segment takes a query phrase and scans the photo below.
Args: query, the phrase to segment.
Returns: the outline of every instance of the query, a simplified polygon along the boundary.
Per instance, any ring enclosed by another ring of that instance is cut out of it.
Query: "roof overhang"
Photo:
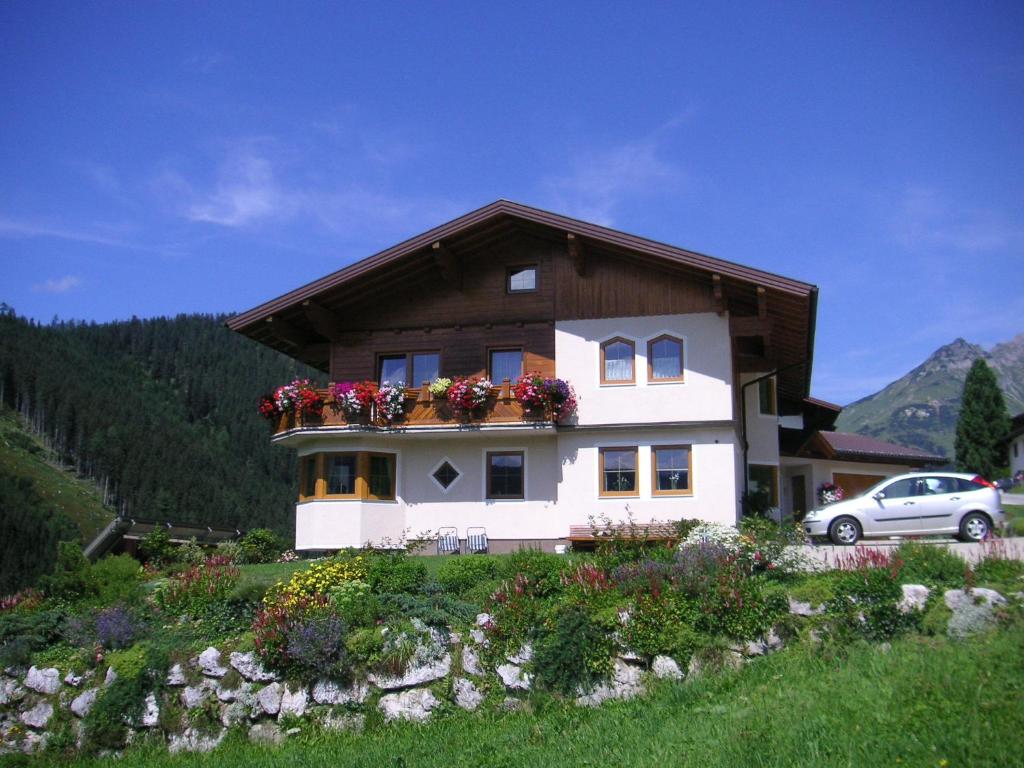
[[[809,392],[818,292],[815,285],[506,200],[498,200],[227,319],[228,327],[324,371],[329,358],[329,342],[343,332],[362,329],[349,328],[344,308],[399,280],[414,281],[417,276],[443,267],[443,254],[481,248],[519,231],[564,242],[570,234],[576,243],[631,258],[656,268],[685,274],[727,295],[731,314],[766,320],[769,312],[774,336],[779,339],[776,368],[805,362],[786,375],[780,385],[781,393],[796,403]]]

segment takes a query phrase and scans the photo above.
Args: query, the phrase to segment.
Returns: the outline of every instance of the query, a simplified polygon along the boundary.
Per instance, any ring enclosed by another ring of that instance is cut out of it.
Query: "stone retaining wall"
[[[128,724],[127,744],[142,737],[164,741],[171,751],[208,751],[220,743],[229,729],[244,729],[255,743],[279,743],[311,721],[328,730],[360,730],[371,707],[386,721],[403,720],[422,722],[448,707],[474,711],[490,699],[501,710],[516,710],[531,687],[532,649],[527,645],[487,669],[480,653],[486,640],[481,628],[492,619],[483,613],[465,637],[453,631],[447,637],[416,622],[422,646],[401,675],[369,674],[365,679],[345,684],[323,679],[309,685],[286,680],[265,669],[253,653],[225,652],[212,647],[164,672],[164,685],[147,695],[141,716]],[[70,729],[81,747],[84,734],[83,721],[104,691],[118,677],[112,668],[102,667],[89,675],[32,667],[27,670],[7,668],[0,677],[0,752],[33,752],[45,746],[59,728]],[[575,702],[582,706],[595,706],[609,700],[626,699],[642,694],[650,679],[682,679],[700,674],[710,664],[735,668],[748,659],[783,648],[783,637],[774,631],[757,641],[737,644],[713,659],[694,657],[684,668],[675,660],[662,655],[648,662],[628,653],[615,658],[612,676],[591,691],[579,691]],[[960,637],[987,625],[1005,599],[994,591],[978,589],[969,594],[957,589],[946,592],[943,599],[951,612],[949,633]],[[901,611],[922,610],[930,592],[921,585],[905,585]],[[805,603],[790,602],[790,614],[813,617],[821,610]]]

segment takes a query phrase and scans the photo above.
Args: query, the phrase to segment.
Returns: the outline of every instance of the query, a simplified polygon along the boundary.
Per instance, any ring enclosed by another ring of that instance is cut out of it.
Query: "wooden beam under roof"
[[[345,329],[341,320],[334,312],[311,300],[305,300],[303,304],[303,309],[307,318],[316,332],[321,336],[330,341],[336,340],[343,334]]]
[[[585,253],[582,241],[571,232],[567,234],[567,240],[568,254],[573,265],[575,271],[578,276],[585,276],[586,262]]]
[[[720,274],[716,273],[712,275],[713,295],[717,314],[721,316],[725,313],[726,305],[722,283],[722,279]]]
[[[266,323],[273,336],[292,345],[297,348],[304,348],[309,344],[310,340],[306,334],[287,321],[274,314],[266,318]]]
[[[434,261],[441,273],[444,280],[457,290],[462,291],[462,270],[458,259],[441,241],[437,241],[432,244],[432,252]]]

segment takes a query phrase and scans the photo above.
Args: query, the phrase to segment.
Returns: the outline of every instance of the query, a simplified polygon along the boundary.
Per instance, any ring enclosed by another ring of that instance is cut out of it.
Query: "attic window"
[[[522,266],[508,269],[507,284],[507,291],[510,293],[531,292],[536,290],[537,274],[536,266]]]

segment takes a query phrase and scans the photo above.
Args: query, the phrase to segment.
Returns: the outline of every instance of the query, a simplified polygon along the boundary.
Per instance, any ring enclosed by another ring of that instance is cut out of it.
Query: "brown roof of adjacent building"
[[[926,464],[937,464],[949,461],[946,457],[934,454],[912,447],[891,443],[860,434],[822,431],[815,434],[811,439],[817,438],[824,443],[831,458],[856,460],[873,459],[884,459],[895,463]]]

